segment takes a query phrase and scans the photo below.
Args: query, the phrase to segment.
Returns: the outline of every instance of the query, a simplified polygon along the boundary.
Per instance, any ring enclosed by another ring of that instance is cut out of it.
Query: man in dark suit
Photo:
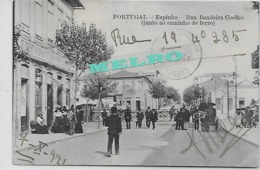
[[[131,129],[131,124],[130,126],[131,118],[131,111],[128,107],[125,112],[125,116],[126,126],[127,129]]]
[[[107,118],[108,114],[105,109],[104,107],[102,114],[103,126],[105,126],[105,122]]]
[[[151,112],[149,105],[148,108],[145,112],[146,121],[146,125],[149,129],[150,127],[150,123],[151,119],[150,121],[152,114],[152,110]]]
[[[140,129],[142,125],[142,121],[144,117],[144,115],[143,113],[140,108],[137,113],[137,124]]]
[[[158,114],[156,110],[154,108],[152,111],[151,119],[153,127],[153,131],[155,128],[155,123],[158,119]]]
[[[115,151],[116,155],[119,155],[119,136],[122,132],[121,118],[117,115],[117,109],[116,107],[112,107],[111,110],[111,114],[106,120],[106,126],[108,126],[108,147],[107,149],[108,155],[106,156],[111,157],[112,152],[112,148],[113,140],[115,140]]]

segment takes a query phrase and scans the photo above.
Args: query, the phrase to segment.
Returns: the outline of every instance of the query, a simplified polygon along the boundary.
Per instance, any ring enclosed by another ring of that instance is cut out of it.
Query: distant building
[[[211,102],[216,103],[215,107],[219,115],[227,115],[228,112],[232,117],[235,113],[236,100],[235,85],[235,81],[233,77],[233,74],[218,73],[214,74],[215,73],[211,74],[205,74],[201,76],[201,79],[204,80],[201,84],[210,94],[211,100]],[[252,101],[255,101],[259,99],[259,87],[255,85],[249,81],[244,79],[238,75],[237,92],[237,108],[242,108],[250,105]]]
[[[65,106],[70,107],[73,100],[74,81],[75,77],[73,74],[75,72],[73,68],[66,63],[66,59],[63,57],[62,53],[55,48],[55,35],[56,29],[61,27],[61,24],[64,20],[70,23],[72,20],[74,9],[84,8],[78,0],[63,0],[59,1],[49,0],[16,0],[14,4],[14,25],[16,26],[20,25],[21,35],[18,43],[21,49],[30,61],[26,62],[22,61],[18,62],[14,62],[13,102],[14,128],[18,135],[22,131],[30,131],[30,121],[36,120],[37,114],[41,112],[43,114],[44,122],[49,128],[52,124],[53,120],[53,112],[55,105]]]
[[[138,108],[145,109],[149,106],[156,109],[158,108],[158,104],[157,100],[152,98],[151,95],[148,90],[152,82],[151,80],[155,77],[155,73],[135,73],[124,70],[123,70],[109,76],[109,79],[114,81],[118,83],[117,87],[116,92],[110,95],[114,97],[114,101],[116,101],[119,106],[123,109],[125,109],[129,106],[132,110],[137,110]]]

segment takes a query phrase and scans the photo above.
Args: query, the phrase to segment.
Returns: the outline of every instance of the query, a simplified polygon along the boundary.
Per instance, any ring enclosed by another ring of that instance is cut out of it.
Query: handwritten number
[[[175,41],[175,44],[177,42],[176,38],[176,34],[173,32],[171,32],[171,39]]]
[[[200,39],[199,41],[198,36],[194,36],[194,34],[192,34],[192,39],[193,43],[200,42]]]
[[[223,35],[223,41],[227,43],[228,43],[229,39],[225,30],[224,29],[222,33]]]
[[[65,158],[62,164],[63,165],[65,165],[66,160]]]
[[[165,43],[168,44],[167,35],[166,36],[166,32],[165,30],[163,37],[161,37],[165,39]]]
[[[59,154],[56,155],[56,156],[58,159],[57,164],[60,165],[60,163],[59,163],[61,159]]]
[[[217,44],[220,40],[219,38],[218,40],[217,33],[215,31],[212,33],[212,37],[216,39],[214,40],[212,41]]]
[[[235,38],[235,41],[239,41],[239,39],[237,35],[236,35],[234,30],[232,30],[232,38]]]
[[[50,160],[50,164],[54,159],[55,157],[55,152],[56,151],[52,150],[51,154],[53,157],[51,161]]]

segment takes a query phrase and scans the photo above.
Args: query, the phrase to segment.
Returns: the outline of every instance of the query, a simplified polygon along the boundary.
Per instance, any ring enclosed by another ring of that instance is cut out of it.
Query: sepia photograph
[[[59,166],[112,166],[135,167],[217,167],[234,168],[259,166],[259,65],[259,1],[136,1],[94,0],[13,0],[12,69],[12,114],[12,151],[12,163],[16,166],[26,165]]]

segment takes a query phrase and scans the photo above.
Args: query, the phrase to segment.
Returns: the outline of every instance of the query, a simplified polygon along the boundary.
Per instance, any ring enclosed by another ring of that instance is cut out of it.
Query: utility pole
[[[227,118],[229,118],[229,88],[228,79],[227,82]]]

